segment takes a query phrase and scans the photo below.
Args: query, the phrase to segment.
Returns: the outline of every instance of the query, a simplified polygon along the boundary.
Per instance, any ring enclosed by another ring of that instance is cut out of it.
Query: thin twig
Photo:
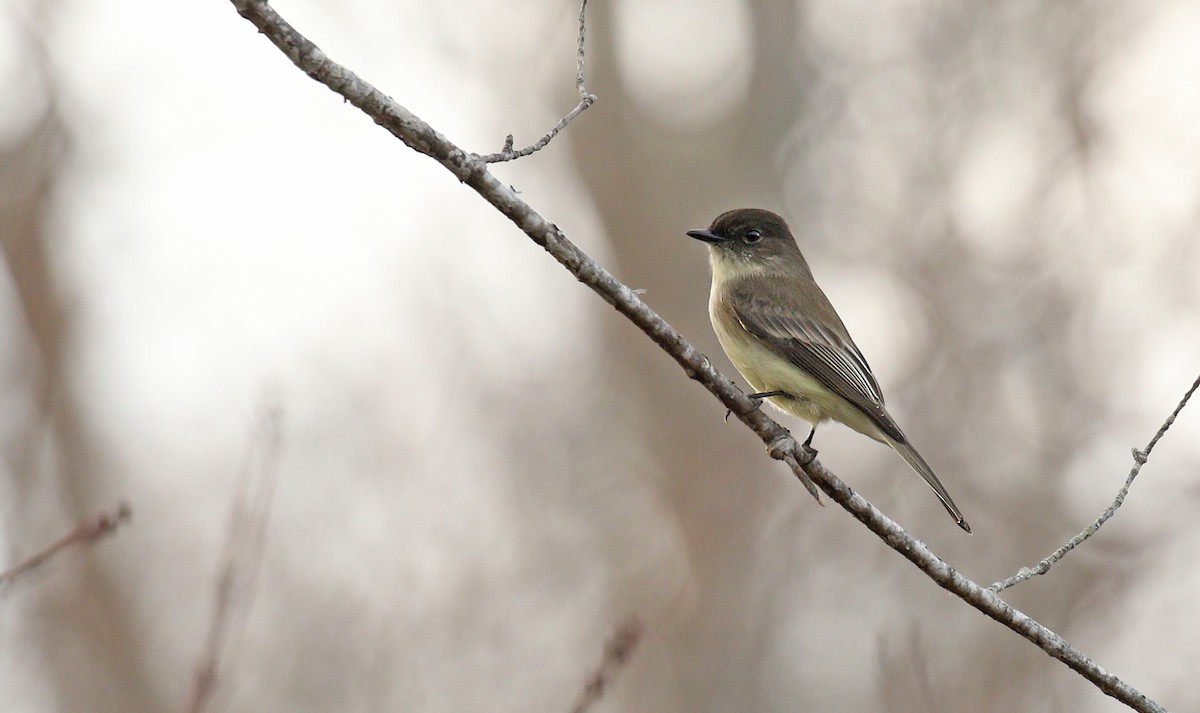
[[[809,455],[791,438],[787,431],[762,411],[728,378],[715,369],[709,360],[626,286],[575,245],[560,230],[523,201],[512,188],[492,175],[482,158],[461,149],[420,118],[351,71],[333,61],[281,17],[266,0],[230,0],[234,7],[305,73],[330,88],[414,150],[432,158],[483,197],[570,272],[632,322],[679,364],[686,375],[706,388],[770,447],[774,458],[783,457],[798,478],[801,470],[835,501],[946,590],[1028,640],[1084,677],[1106,694],[1143,713],[1162,713],[1163,707],[1107,671],[1049,629],[1008,605],[996,595],[954,570],[815,460],[808,462]]]
[[[121,525],[131,520],[131,508],[124,502],[119,502],[115,509],[100,512],[88,519],[80,522],[74,529],[42,550],[0,573],[0,595],[2,595],[20,579],[38,568],[62,551],[78,544],[95,542],[105,536],[114,533]]]
[[[799,446],[801,456],[797,459],[796,452],[796,443],[789,435],[770,441],[767,446],[768,452],[771,457],[784,462],[790,468],[801,483],[818,504],[824,507],[824,502],[816,485],[804,470],[803,466],[815,459],[815,451]]]
[[[1094,535],[1116,512],[1122,505],[1132,485],[1156,444],[1173,424],[1178,416],[1200,384],[1199,375],[1189,389],[1149,442],[1144,450],[1132,449],[1134,464],[1121,488],[1110,506],[1095,520],[1083,530],[1033,567],[1023,567],[1014,575],[1004,580],[994,583],[989,587],[989,591],[998,592],[1030,579],[1044,574],[1070,551]]]
[[[631,619],[618,626],[606,644],[601,661],[586,681],[577,703],[572,709],[572,713],[586,713],[603,695],[615,676],[626,663],[639,642],[642,634],[642,625],[635,619]]]
[[[218,688],[221,658],[233,630],[235,615],[245,616],[260,566],[269,511],[279,474],[279,455],[282,438],[281,411],[271,396],[267,398],[267,405],[262,408],[255,433],[250,441],[235,495],[214,594],[213,612],[204,648],[197,667],[192,692],[187,710],[191,713],[203,713]]]
[[[509,161],[533,154],[543,148],[574,119],[597,101],[597,97],[587,91],[584,76],[585,50],[585,13],[587,0],[582,0],[578,20],[577,59],[576,87],[580,96],[580,100],[576,107],[560,120],[551,130],[535,143],[519,150],[513,150],[514,138],[512,134],[508,134],[501,152],[486,155],[480,158],[487,163],[493,163]]]

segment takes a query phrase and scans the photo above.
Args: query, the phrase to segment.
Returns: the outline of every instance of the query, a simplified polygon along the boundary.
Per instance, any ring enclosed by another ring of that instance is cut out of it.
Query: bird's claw
[[[764,399],[771,397],[791,397],[787,392],[775,390],[776,391],[758,392],[747,394],[747,398],[751,399],[754,403],[751,409],[742,413],[749,413],[760,408]],[[730,417],[734,409],[730,408],[726,412],[724,418],[725,423],[728,423]]]

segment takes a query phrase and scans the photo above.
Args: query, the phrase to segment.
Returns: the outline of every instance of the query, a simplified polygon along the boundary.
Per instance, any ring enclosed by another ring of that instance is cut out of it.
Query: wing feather
[[[732,305],[736,316],[744,328],[785,359],[804,370],[828,388],[848,401],[869,417],[885,434],[903,443],[907,440],[885,409],[882,392],[866,360],[850,338],[790,308],[750,298],[734,300]]]

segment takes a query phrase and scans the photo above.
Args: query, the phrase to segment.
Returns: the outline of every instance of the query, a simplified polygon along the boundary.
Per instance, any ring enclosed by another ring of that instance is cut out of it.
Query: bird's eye
[[[754,244],[760,242],[763,237],[761,232],[757,230],[750,230],[744,235],[743,241],[747,244]]]

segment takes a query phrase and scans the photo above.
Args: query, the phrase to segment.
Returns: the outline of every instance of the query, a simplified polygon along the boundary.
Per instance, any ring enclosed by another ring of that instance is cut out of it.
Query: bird
[[[707,243],[712,271],[709,313],[716,336],[729,359],[754,390],[749,396],[760,403],[764,400],[784,412],[806,420],[812,427],[804,445],[809,449],[818,424],[833,419],[895,450],[934,492],[957,525],[970,534],[970,525],[934,472],[887,411],[881,389],[868,364],[824,292],[820,289],[785,220],[774,212],[744,207],[720,214],[707,229],[686,231],[688,236]]]

